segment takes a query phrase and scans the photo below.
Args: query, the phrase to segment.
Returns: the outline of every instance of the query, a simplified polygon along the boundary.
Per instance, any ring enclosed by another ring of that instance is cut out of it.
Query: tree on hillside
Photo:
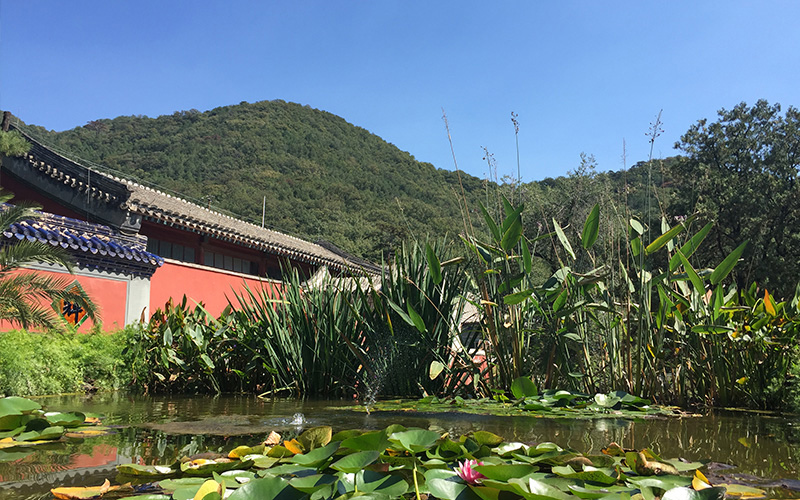
[[[676,147],[686,153],[686,157],[673,165],[673,179],[680,193],[673,207],[688,214],[697,211],[702,217],[715,222],[715,227],[698,253],[699,262],[718,262],[746,239],[750,244],[742,262],[734,271],[739,288],[754,280],[780,296],[790,296],[800,277],[800,187],[797,182],[800,165],[800,111],[790,106],[783,116],[779,105],[760,100],[752,107],[742,103],[730,110],[720,110],[718,121],[710,123],[705,119],[699,121],[676,143]]]

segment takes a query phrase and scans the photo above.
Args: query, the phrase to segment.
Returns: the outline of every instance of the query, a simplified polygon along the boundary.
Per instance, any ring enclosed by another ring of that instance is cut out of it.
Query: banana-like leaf
[[[683,265],[686,272],[696,291],[701,294],[705,294],[705,287],[702,280],[696,271],[689,262],[679,249],[676,251],[676,255],[678,255],[680,260]]]
[[[441,265],[439,260],[430,244],[426,242],[426,257],[433,282],[437,285],[441,283],[443,279],[441,269]]]
[[[645,248],[645,254],[649,255],[659,250],[684,230],[696,217],[695,215],[691,215],[685,222],[675,226],[657,238]]]
[[[583,248],[587,250],[593,246],[597,239],[599,234],[599,204],[595,204],[586,220],[582,234],[582,242]]]
[[[574,260],[576,257],[573,249],[563,230],[557,221],[553,219],[554,228],[558,238],[560,242],[565,250],[572,258]]]
[[[710,280],[713,286],[720,283],[732,270],[737,263],[740,257],[748,244],[749,240],[746,240],[729,254],[715,269],[711,275]]]
[[[687,259],[694,253],[713,227],[713,223],[708,223],[686,243],[680,247],[680,250]],[[679,266],[680,261],[676,254],[670,259],[669,268],[672,273]]]

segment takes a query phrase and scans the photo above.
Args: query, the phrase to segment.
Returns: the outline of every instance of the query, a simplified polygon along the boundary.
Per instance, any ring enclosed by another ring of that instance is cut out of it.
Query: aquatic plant
[[[295,439],[287,440],[279,437],[251,446],[240,446],[217,458],[193,459],[186,457],[170,465],[118,464],[117,485],[106,484],[85,489],[53,488],[52,493],[59,498],[81,498],[100,489],[151,499],[226,498],[243,500],[268,498],[319,499],[366,497],[378,499],[427,497],[445,500],[491,498],[568,500],[572,498],[599,498],[613,495],[628,498],[661,498],[722,499],[728,490],[734,496],[765,497],[767,493],[756,488],[728,483],[711,485],[706,476],[699,472],[703,463],[663,458],[651,449],[626,450],[612,442],[600,455],[583,454],[550,442],[531,444],[506,441],[500,436],[482,430],[456,438],[429,430],[392,425],[382,430],[366,432],[351,430],[336,432],[326,426],[308,429]]]

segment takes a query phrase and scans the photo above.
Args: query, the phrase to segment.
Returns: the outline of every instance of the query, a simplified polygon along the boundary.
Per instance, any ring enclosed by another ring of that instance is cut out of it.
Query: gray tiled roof
[[[27,158],[28,165],[39,173],[81,193],[86,193],[116,209],[126,210],[158,223],[185,228],[190,231],[210,235],[216,238],[274,254],[294,260],[319,265],[326,265],[338,270],[350,269],[354,271],[363,270],[374,272],[377,267],[366,261],[350,256],[328,244],[317,244],[273,230],[261,227],[222,213],[206,208],[182,198],[150,188],[135,182],[86,167],[77,161],[44,145],[17,129],[34,145]]]

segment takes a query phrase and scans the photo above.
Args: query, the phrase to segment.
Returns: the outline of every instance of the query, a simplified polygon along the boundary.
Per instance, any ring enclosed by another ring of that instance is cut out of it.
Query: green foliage
[[[14,130],[10,131],[4,131],[0,130],[0,159],[4,156],[23,156],[29,152],[31,146],[20,133]]]
[[[195,110],[152,118],[130,116],[91,122],[85,126],[58,133],[33,127],[25,128],[36,139],[111,170],[117,174],[179,193],[202,204],[236,213],[244,219],[260,223],[264,196],[267,201],[267,225],[314,241],[324,239],[353,254],[377,260],[413,236],[444,235],[463,226],[454,188],[460,189],[456,174],[422,163],[378,137],[329,113],[278,100],[222,107],[201,113]],[[483,187],[479,179],[461,173],[464,189],[472,203]]]
[[[671,166],[670,174],[678,194],[672,203],[674,212],[686,214],[696,212],[704,219],[717,223],[698,256],[704,261],[718,261],[730,253],[744,240],[750,240],[750,245],[743,255],[745,265],[737,266],[733,275],[740,289],[755,280],[784,297],[792,293],[800,272],[800,187],[797,181],[800,164],[800,111],[790,106],[783,114],[779,104],[771,105],[761,99],[752,108],[742,103],[730,110],[720,109],[717,121],[701,120],[687,131],[676,145],[687,156]]]
[[[87,390],[112,390],[124,388],[129,382],[121,357],[121,352],[130,330],[123,330],[108,334],[96,332],[81,334],[70,331],[38,333],[16,330],[0,333],[0,394],[27,396],[76,392]]]
[[[543,498],[563,500],[612,496],[709,500],[722,499],[728,486],[733,493],[747,491],[754,497],[766,495],[763,490],[735,485],[721,485],[710,488],[702,474],[694,472],[704,464],[661,458],[650,449],[624,450],[613,443],[600,455],[583,454],[550,442],[533,445],[507,441],[501,436],[479,431],[458,437],[422,429],[393,425],[385,429],[365,434],[351,430],[332,435],[331,427],[311,429],[305,432],[323,430],[328,439],[319,443],[321,448],[308,450],[297,447],[301,437],[270,448],[258,445],[263,450],[241,459],[232,451],[227,458],[193,460],[185,458],[174,464],[155,465],[121,464],[117,466],[121,483],[145,480],[151,481],[149,498],[175,499],[202,498],[229,498],[233,500],[248,500],[278,498],[289,500],[307,498],[330,500],[336,498],[417,499],[423,496],[444,500],[492,498],[522,499]],[[59,498],[86,498],[100,494],[102,487],[53,488],[52,493]],[[378,449],[360,450],[345,445],[368,436],[378,438],[383,445]],[[289,455],[281,460],[269,456],[276,448]],[[130,487],[105,485],[105,491]],[[336,440],[339,435],[355,436],[343,442]]]

